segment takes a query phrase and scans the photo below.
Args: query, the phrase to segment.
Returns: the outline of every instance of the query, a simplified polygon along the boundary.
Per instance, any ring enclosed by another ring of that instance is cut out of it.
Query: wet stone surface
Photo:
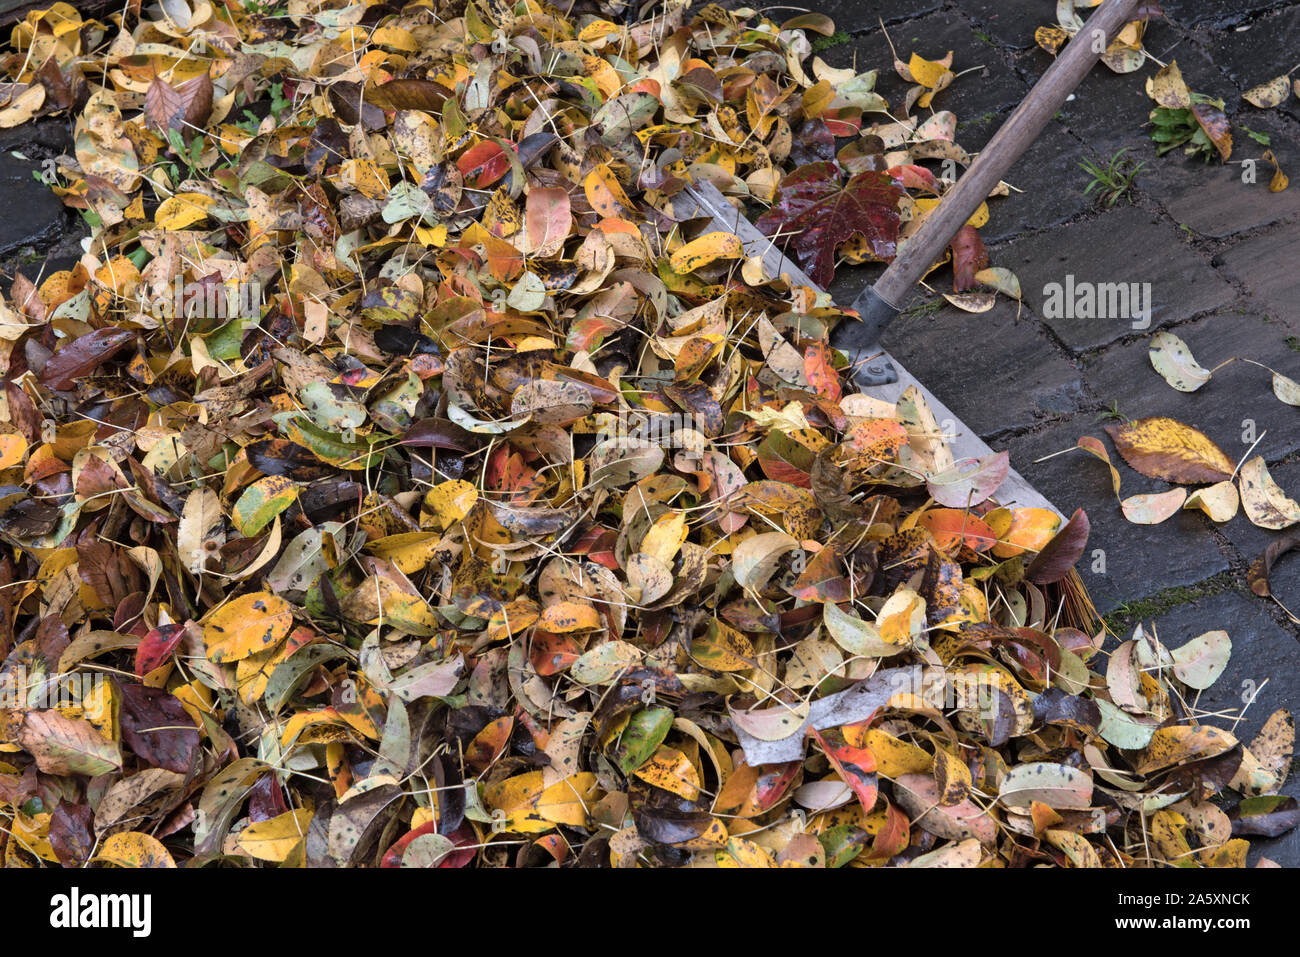
[[[1103,346],[1136,332],[1148,332],[1227,305],[1237,296],[1233,287],[1213,271],[1205,256],[1179,240],[1176,228],[1156,214],[1131,207],[1118,207],[1095,219],[1053,230],[1049,247],[1037,236],[1018,241],[999,251],[998,262],[1017,273],[1027,302],[1069,349],[1079,352]],[[1160,249],[1160,256],[1141,256],[1140,251]]]

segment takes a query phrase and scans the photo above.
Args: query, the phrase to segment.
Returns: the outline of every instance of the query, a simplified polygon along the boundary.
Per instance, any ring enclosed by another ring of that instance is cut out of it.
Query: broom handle
[[[1095,46],[1105,47],[1132,18],[1142,0],[1105,0],[1003,125],[968,170],[951,189],[871,289],[894,309],[900,308],[913,286],[917,283],[1018,158],[1024,153],[1100,58]]]

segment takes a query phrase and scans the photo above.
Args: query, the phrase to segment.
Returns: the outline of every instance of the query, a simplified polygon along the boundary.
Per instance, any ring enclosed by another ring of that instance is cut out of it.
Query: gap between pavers
[[[1249,292],[1250,301],[1266,315],[1286,325],[1291,335],[1300,335],[1300,225],[1285,225],[1254,236],[1248,237],[1220,253],[1221,271],[1243,285]],[[1290,188],[1300,190],[1300,180]]]
[[[1100,347],[1138,332],[1145,333],[1225,306],[1236,298],[1236,290],[1212,268],[1204,257],[1178,238],[1177,229],[1157,215],[1134,207],[1117,207],[1096,218],[1066,225],[1045,236],[1025,237],[996,250],[996,264],[1009,268],[1018,275],[1026,301],[1068,348],[1077,353]],[[1151,309],[1148,326],[1141,326],[1146,317],[1129,315],[1100,317],[1081,315],[1078,300],[1083,282],[1108,293],[1113,284],[1136,285],[1144,301],[1148,283]],[[1048,305],[1047,299],[1063,300],[1072,275],[1076,302],[1063,302],[1060,309]]]

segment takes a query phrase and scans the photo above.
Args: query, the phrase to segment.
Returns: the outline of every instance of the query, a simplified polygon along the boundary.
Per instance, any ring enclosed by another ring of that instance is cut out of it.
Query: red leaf
[[[833,162],[818,162],[801,166],[782,180],[776,202],[755,223],[766,235],[779,237],[797,263],[821,286],[828,286],[833,277],[836,251],[840,245],[857,236],[864,237],[872,253],[881,260],[890,261],[895,255],[900,221],[898,206],[904,189],[886,172],[866,171],[856,174],[841,188],[839,167]]]
[[[888,174],[898,180],[907,189],[924,189],[939,196],[939,185],[938,181],[931,171],[919,165],[908,164],[889,168]]]
[[[812,728],[811,732],[822,747],[827,757],[840,776],[859,799],[866,814],[871,812],[878,796],[878,779],[875,773],[876,765],[872,752],[865,748],[855,748],[846,741],[840,729],[830,729],[824,735]]]
[[[967,292],[978,288],[979,284],[974,278],[975,273],[990,266],[987,251],[976,229],[968,224],[963,225],[951,242],[951,249],[953,254],[954,284],[955,293]]]
[[[888,860],[906,849],[910,841],[910,823],[907,815],[887,800],[885,806],[886,819],[884,824],[876,834],[868,858],[879,861]]]
[[[476,189],[482,189],[499,180],[510,168],[510,159],[498,143],[486,140],[469,148],[457,161],[457,165],[468,187]]]
[[[192,772],[198,757],[199,735],[192,719],[176,697],[161,689],[131,683],[118,686],[121,703],[119,715],[122,741],[146,764],[182,773]]]
[[[203,130],[212,112],[214,88],[209,74],[205,73],[174,87],[159,77],[155,77],[146,93],[144,114],[148,125],[165,137],[171,128],[179,132],[187,144],[194,134]]]
[[[171,655],[184,637],[185,629],[182,624],[172,623],[150,630],[137,648],[135,664],[136,674],[142,676],[162,665]]]

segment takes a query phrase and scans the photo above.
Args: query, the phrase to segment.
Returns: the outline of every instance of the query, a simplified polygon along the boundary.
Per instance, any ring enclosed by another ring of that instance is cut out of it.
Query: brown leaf
[[[1233,461],[1211,440],[1198,430],[1170,418],[1154,417],[1105,426],[1119,453],[1128,464],[1143,475],[1171,482],[1190,484],[1214,483],[1228,479],[1235,469]]]
[[[132,343],[137,335],[133,330],[106,327],[82,336],[66,344],[47,361],[41,376],[42,383],[57,391],[64,391],[73,389],[77,379],[93,372],[103,363]]]
[[[1049,584],[1064,578],[1083,554],[1090,532],[1090,523],[1084,510],[1078,508],[1066,524],[1039,553],[1024,571],[1026,579],[1036,584]]]
[[[173,87],[160,77],[155,77],[146,92],[145,105],[145,116],[149,126],[166,138],[168,130],[176,130],[181,134],[182,140],[188,143],[193,135],[202,131],[212,111],[214,89],[210,75],[205,73]]]
[[[1272,596],[1270,577],[1272,570],[1278,559],[1287,552],[1300,546],[1300,529],[1294,529],[1281,537],[1271,541],[1264,551],[1250,566],[1247,577],[1252,591],[1263,598]]]

